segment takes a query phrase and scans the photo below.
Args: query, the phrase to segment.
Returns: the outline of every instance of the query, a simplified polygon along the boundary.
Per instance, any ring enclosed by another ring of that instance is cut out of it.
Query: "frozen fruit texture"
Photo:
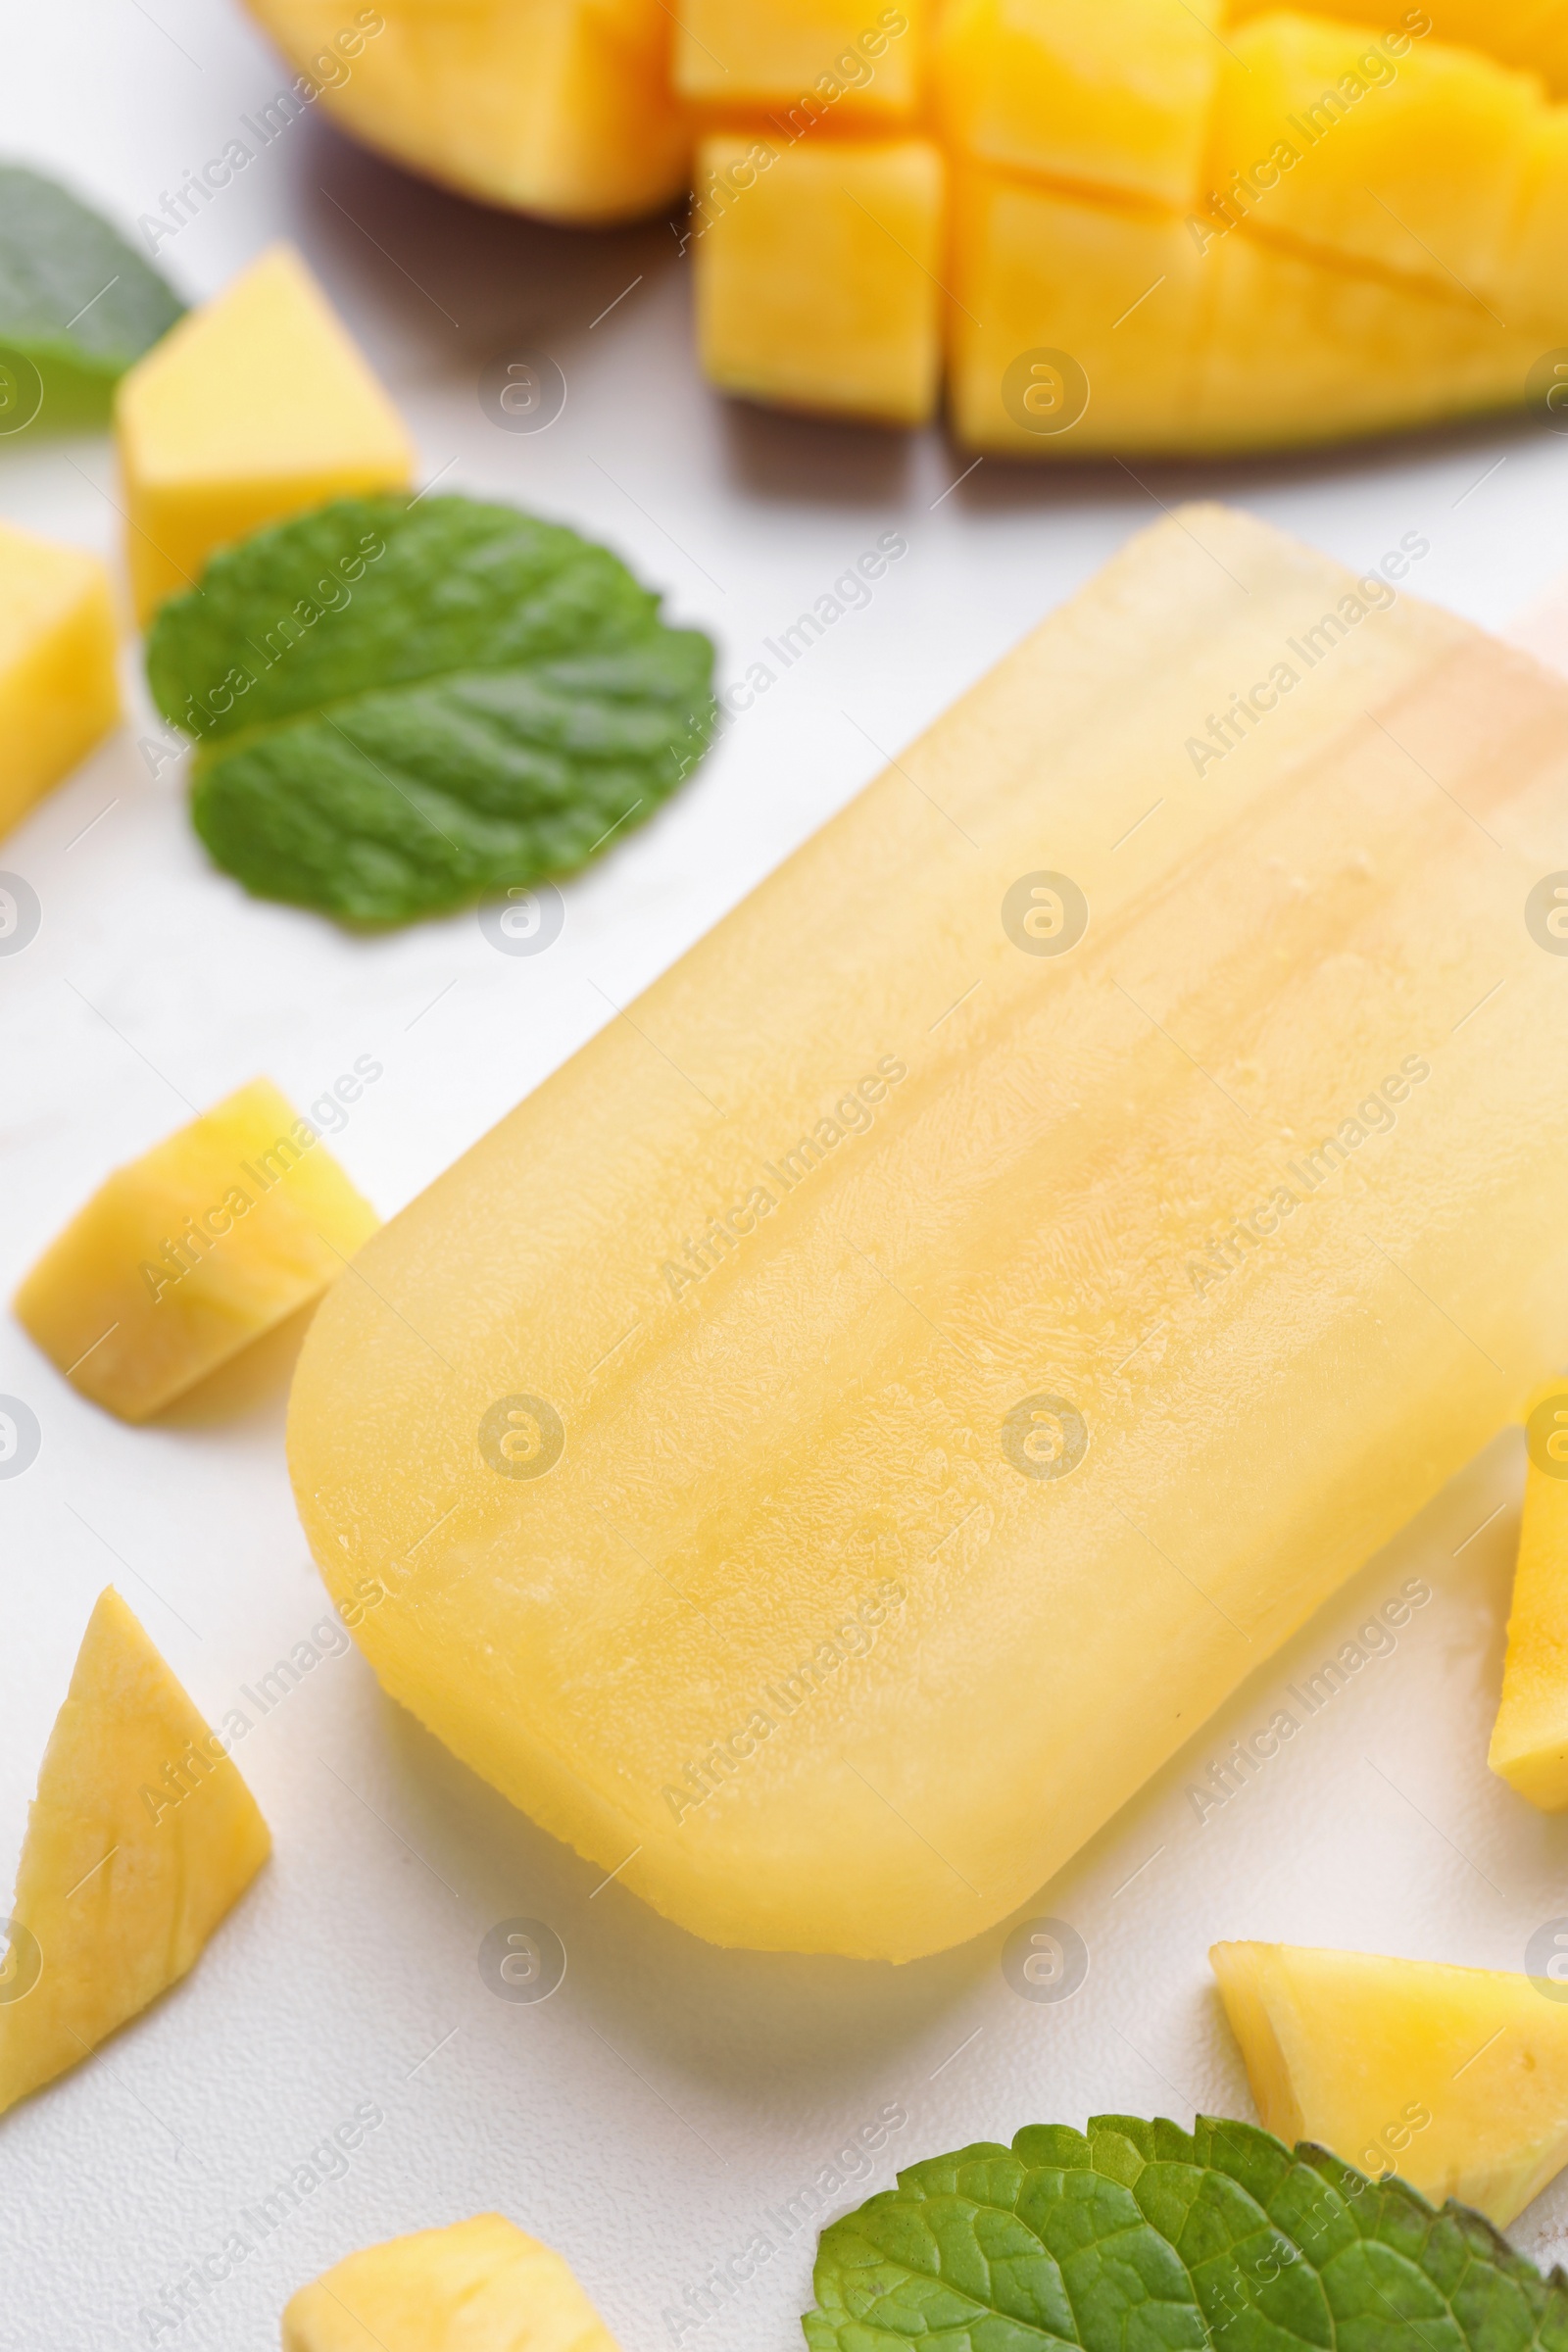
[[[627,1887],[716,1942],[908,1959],[982,1933],[1026,1900],[1307,1616],[1508,1420],[1560,1354],[1568,1308],[1561,1171],[1568,1149],[1568,997],[1521,916],[1543,870],[1567,865],[1568,682],[1409,592],[1418,537],[1360,578],[1244,514],[1194,506],[1132,544],[672,968],[377,1236],[317,1313],[296,1373],[288,1444],[299,1509],[329,1587],[378,1575],[389,1594],[358,1634],[385,1686],[487,1779]]]

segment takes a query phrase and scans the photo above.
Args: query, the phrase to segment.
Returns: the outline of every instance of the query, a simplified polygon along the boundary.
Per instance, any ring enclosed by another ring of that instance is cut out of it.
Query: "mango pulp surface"
[[[318,82],[320,103],[347,130],[404,165],[482,201],[567,220],[597,222],[635,217],[672,199],[685,181],[691,142],[689,125],[669,87],[672,15],[659,0],[389,0],[351,19],[340,0],[248,0],[254,14],[287,55]]]
[[[494,2213],[444,2228],[416,2232],[353,2253],[295,2293],[283,2314],[283,2352],[616,2352],[613,2340],[564,2258]]]
[[[127,518],[126,553],[138,617],[144,622],[167,596],[195,584],[212,550],[272,521],[347,494],[400,488],[411,479],[414,451],[396,412],[298,253],[282,244],[270,249],[213,301],[186,316],[122,377],[116,393],[116,430]]]
[[[1311,2139],[1372,2176],[1397,2175],[1435,2203],[1457,2197],[1503,2229],[1568,2161],[1568,1986],[1519,1974],[1277,1944],[1218,1943],[1210,1955],[1264,2126],[1290,2145]]]
[[[20,1322],[78,1390],[126,1420],[143,1420],[320,1293],[379,1221],[318,1138],[269,1080],[255,1080],[108,1177],[29,1270],[13,1301]]]
[[[1363,582],[1243,515],[1196,507],[1133,544],[715,930],[377,1237],[315,1317],[290,1401],[290,1461],[304,1525],[333,1593],[385,1587],[358,1635],[387,1689],[537,1820],[674,1919],[718,1942],[907,1959],[976,1936],[1036,1889],[1288,1635],[1500,1426],[1562,1351],[1568,1309],[1560,1169],[1568,1139],[1566,965],[1531,938],[1525,905],[1540,876],[1568,866],[1568,685],[1405,591],[1420,542]]]
[[[16,1882],[15,1913],[3,1978],[10,1997],[0,2006],[0,2111],[67,2070],[190,1969],[216,1928],[270,1852],[269,1831],[242,1779],[129,1609],[111,1587],[98,1598],[42,1762]]]
[[[0,835],[4,834],[114,726],[121,712],[115,666],[117,638],[108,575],[102,563],[88,555],[0,522]]]

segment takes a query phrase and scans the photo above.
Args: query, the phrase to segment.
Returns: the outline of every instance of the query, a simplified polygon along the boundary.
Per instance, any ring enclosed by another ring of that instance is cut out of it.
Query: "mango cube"
[[[939,373],[944,166],[940,151],[926,139],[803,142],[779,152],[742,133],[705,139],[700,152],[697,302],[702,364],[714,384],[746,397],[904,424],[921,423],[934,409]]]
[[[1310,2139],[1374,2176],[1397,2175],[1434,2203],[1456,2197],[1504,2229],[1568,2161],[1568,1989],[1524,1975],[1278,1944],[1237,1942],[1216,1944],[1209,1954],[1263,2125],[1290,2146]]]
[[[950,402],[956,433],[966,445],[987,450],[1068,457],[1109,448],[1156,450],[1190,443],[1198,401],[1206,276],[1198,247],[1181,220],[1087,203],[1067,192],[972,168],[959,175],[955,193],[954,301],[950,314]]]
[[[1120,7],[1085,6],[1082,0],[953,0],[942,19],[932,82],[947,137],[959,152],[994,165],[1181,207],[1191,204],[1203,156],[1211,102],[1224,51],[1215,37],[1216,0],[1122,0]]]
[[[377,27],[362,34],[349,25],[342,0],[248,0],[254,14],[295,65],[318,82],[321,104],[347,130],[393,159],[471,197],[555,219],[599,223],[633,218],[669,202],[685,184],[692,141],[686,115],[669,88],[673,12],[661,0],[465,0],[465,6],[431,8],[426,0],[381,0]]]
[[[115,669],[116,636],[108,574],[97,559],[0,522],[0,835],[10,830],[119,721],[120,702]]]
[[[15,1313],[36,1343],[81,1393],[126,1420],[141,1421],[321,1293],[378,1224],[377,1217],[319,1141],[316,1125],[298,1116],[275,1087],[259,1078],[109,1177],[31,1268],[14,1298]]]
[[[454,2226],[409,2234],[350,2255],[293,2295],[283,2313],[282,2352],[616,2352],[613,2340],[564,2258],[496,2214],[486,2214]]]
[[[391,404],[298,254],[282,244],[270,249],[213,302],[188,315],[121,380],[116,399],[116,427],[128,525],[126,549],[137,614],[144,623],[167,596],[195,584],[212,550],[272,521],[343,495],[402,488],[411,480],[415,452]]]
[[[781,109],[794,136],[823,120],[907,122],[914,116],[921,85],[925,35],[937,0],[898,0],[898,5],[882,5],[880,0],[683,0],[675,45],[674,74],[678,94],[700,109],[738,115],[760,112],[777,118]]]
[[[1497,331],[1503,323],[1484,307],[1501,294],[1536,134],[1548,114],[1538,78],[1506,70],[1479,53],[1424,41],[1394,55],[1364,28],[1282,13],[1241,27],[1227,38],[1205,170],[1210,196],[1204,225],[1245,218],[1255,232],[1336,260],[1425,280],[1451,302],[1467,303]],[[1561,315],[1560,271],[1536,289],[1540,302]],[[1559,245],[1568,216],[1558,215]]]
[[[0,1974],[0,2112],[67,2070],[189,1971],[220,1922],[251,1882],[271,1849],[268,1829],[238,1771],[118,1592],[107,1588],[95,1607],[43,1759],[18,1871],[11,1940]]]
[[[1500,1704],[1489,1750],[1489,1765],[1532,1803],[1549,1812],[1568,1808],[1568,1384],[1557,1380],[1534,1397],[1526,1418],[1529,1458]]]

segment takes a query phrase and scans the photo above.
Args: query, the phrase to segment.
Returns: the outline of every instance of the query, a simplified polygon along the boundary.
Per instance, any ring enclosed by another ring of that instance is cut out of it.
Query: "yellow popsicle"
[[[387,1689],[540,1822],[677,1921],[719,1942],[906,1959],[974,1936],[1035,1890],[1307,1615],[1516,1410],[1568,1337],[1568,1237],[1560,1213],[1568,968],[1526,922],[1529,895],[1568,859],[1568,683],[1408,592],[1427,543],[1410,533],[1363,581],[1242,514],[1194,507],[1132,545],[647,993],[375,1238],[313,1323],[290,1404],[291,1471],[313,1549],[333,1592],[385,1583],[359,1636]]]

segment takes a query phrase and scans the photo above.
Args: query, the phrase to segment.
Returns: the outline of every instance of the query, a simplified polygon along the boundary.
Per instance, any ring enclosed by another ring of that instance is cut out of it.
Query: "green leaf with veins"
[[[182,304],[164,278],[107,221],[55,182],[23,167],[0,165],[0,435],[27,425],[35,413],[41,427],[98,424],[107,419],[115,381],[182,315]]]
[[[1010,2148],[984,2142],[901,2172],[898,2184],[823,2230],[813,2276],[817,2306],[803,2322],[810,2352],[1568,2352],[1568,2281],[1559,2270],[1544,2278],[1482,2217],[1451,2202],[1438,2211],[1398,2180],[1373,2180],[1310,2143],[1292,2151],[1256,2127],[1200,2118],[1191,2134],[1171,2124],[1109,2116],[1092,2119],[1085,2133],[1053,2125],[1020,2131]]]
[[[197,590],[164,605],[148,638],[148,678],[159,710],[199,740],[193,782],[193,822],[215,859],[253,892],[372,925],[403,921],[572,870],[607,839],[647,818],[700,760],[710,735],[712,647],[706,635],[665,625],[658,601],[609,550],[508,507],[454,497],[347,499],[268,528],[213,556]]]

